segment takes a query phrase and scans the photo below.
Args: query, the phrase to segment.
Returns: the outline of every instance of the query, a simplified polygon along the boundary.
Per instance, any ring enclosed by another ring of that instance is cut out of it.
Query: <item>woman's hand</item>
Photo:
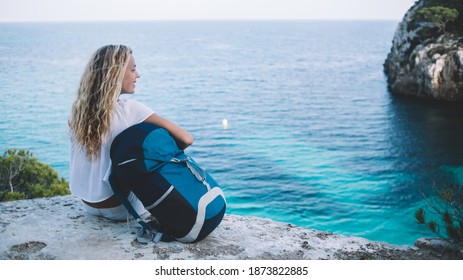
[[[176,124],[162,117],[155,113],[151,114],[145,121],[145,122],[154,124],[167,130],[175,140],[179,148],[183,150],[189,146],[193,144],[193,139],[192,135],[182,128]]]

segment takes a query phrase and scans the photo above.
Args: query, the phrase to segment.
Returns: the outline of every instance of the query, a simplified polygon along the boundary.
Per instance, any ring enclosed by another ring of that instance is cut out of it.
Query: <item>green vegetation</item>
[[[430,230],[442,237],[451,239],[457,241],[463,241],[463,189],[461,185],[446,185],[442,187],[433,186],[433,190],[437,195],[435,198],[431,199],[422,193],[423,196],[427,204],[427,208],[430,213],[439,217],[442,221],[439,223],[432,219],[428,221],[426,216],[426,212],[423,208],[419,208],[415,213],[415,218],[418,224],[427,225]],[[440,232],[443,227],[445,230],[445,236]]]
[[[453,8],[450,8],[442,6],[433,6],[431,7],[425,7],[420,9],[416,12],[415,16],[418,20],[425,21],[429,22],[439,29],[439,32],[445,32],[446,26],[449,22],[454,22],[460,15],[457,9]]]
[[[2,157],[0,157],[0,201],[8,201],[22,199],[29,199],[41,197],[48,197],[60,195],[65,195],[70,193],[68,183],[64,178],[60,178],[57,172],[50,166],[40,162],[33,156],[31,152],[24,150],[9,149],[5,151]]]
[[[419,31],[422,39],[438,37],[444,32],[461,36],[463,36],[463,1],[459,0],[420,0],[415,3],[415,5],[421,4],[421,6],[415,13],[408,27],[409,31],[414,30],[419,26],[421,22],[431,22],[435,28],[424,28]]]

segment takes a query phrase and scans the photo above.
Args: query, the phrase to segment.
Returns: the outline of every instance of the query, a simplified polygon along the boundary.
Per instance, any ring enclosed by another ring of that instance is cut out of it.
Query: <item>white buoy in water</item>
[[[222,121],[222,125],[224,129],[227,129],[228,127],[228,120],[227,119],[223,119]]]

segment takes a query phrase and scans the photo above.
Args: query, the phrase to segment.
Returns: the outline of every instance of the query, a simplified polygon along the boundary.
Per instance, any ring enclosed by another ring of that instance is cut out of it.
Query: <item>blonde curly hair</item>
[[[69,122],[70,133],[73,140],[82,147],[86,148],[86,152],[89,159],[94,158],[98,158],[98,153],[103,142],[104,136],[110,129],[110,120],[115,105],[121,93],[122,87],[122,81],[132,53],[129,47],[122,45],[108,45],[102,47],[95,52],[88,63],[82,76],[77,93],[77,97],[72,106],[71,114]]]

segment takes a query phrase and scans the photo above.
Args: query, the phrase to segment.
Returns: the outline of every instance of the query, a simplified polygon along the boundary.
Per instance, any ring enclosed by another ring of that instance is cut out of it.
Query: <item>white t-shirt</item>
[[[142,122],[155,112],[143,104],[133,100],[119,100],[114,109],[110,124],[111,128],[106,135],[99,152],[98,159],[87,160],[86,149],[79,146],[71,139],[70,156],[70,189],[72,194],[88,202],[100,202],[112,196],[113,192],[109,184],[108,180],[111,170],[110,147],[112,142],[117,135],[127,128],[138,123]]]

